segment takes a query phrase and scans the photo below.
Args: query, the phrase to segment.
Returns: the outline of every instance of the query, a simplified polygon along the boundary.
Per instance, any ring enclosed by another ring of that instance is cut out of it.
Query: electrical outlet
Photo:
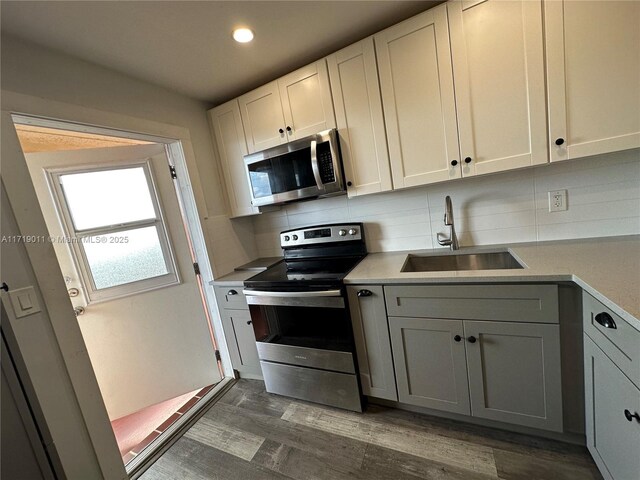
[[[567,190],[558,190],[554,191],[548,191],[549,205],[549,212],[566,211],[568,207],[567,204]]]

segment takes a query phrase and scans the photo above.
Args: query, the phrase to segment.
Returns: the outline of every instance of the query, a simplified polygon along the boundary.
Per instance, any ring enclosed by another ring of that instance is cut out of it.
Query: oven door
[[[300,366],[345,373],[355,373],[352,329],[349,314],[342,291],[337,289],[293,292],[289,291],[261,291],[244,289],[250,311],[260,359],[264,361]]]

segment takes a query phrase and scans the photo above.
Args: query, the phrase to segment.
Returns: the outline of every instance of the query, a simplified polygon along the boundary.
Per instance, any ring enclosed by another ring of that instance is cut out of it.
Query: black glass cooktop
[[[283,261],[244,281],[244,285],[249,288],[285,287],[294,290],[302,286],[309,287],[331,287],[343,284],[342,280],[365,256],[349,256],[345,257]]]

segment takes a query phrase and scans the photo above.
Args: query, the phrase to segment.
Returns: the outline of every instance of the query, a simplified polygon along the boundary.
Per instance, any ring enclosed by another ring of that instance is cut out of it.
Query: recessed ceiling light
[[[233,37],[237,42],[242,43],[247,43],[251,41],[254,37],[253,31],[248,28],[238,28],[233,31]]]

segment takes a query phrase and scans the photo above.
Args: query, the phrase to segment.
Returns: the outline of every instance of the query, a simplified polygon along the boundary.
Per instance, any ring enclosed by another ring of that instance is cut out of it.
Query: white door
[[[337,125],[347,185],[347,192],[350,197],[392,190],[392,184],[379,81],[373,38],[371,37],[330,55],[327,59],[335,109]]]
[[[288,141],[298,139],[329,129],[335,128],[336,125],[327,68],[325,60],[320,60],[280,78],[277,82],[279,87],[285,121]]]
[[[259,208],[252,206],[251,198],[250,185],[243,156],[248,154],[238,101],[234,99],[209,111],[211,124],[223,170],[232,217],[259,214]]]
[[[277,81],[273,81],[250,92],[238,98],[245,135],[249,152],[254,153],[289,141],[285,129],[285,121]]]
[[[638,50],[640,43],[640,1],[547,1],[545,5],[545,29],[549,115],[549,137],[551,161],[575,158],[640,147],[640,55]]]
[[[409,187],[457,178],[461,176],[453,81],[446,5],[440,5],[375,35],[376,48],[394,188]]]
[[[468,2],[457,0],[447,4],[449,17],[458,124],[463,177],[547,163],[547,152],[542,9],[542,0],[505,1],[495,0]]]
[[[193,267],[188,241],[163,145],[147,145],[29,154],[25,155],[61,269],[69,289],[78,289],[78,295],[71,298],[74,307],[84,307],[85,312],[77,317],[110,419],[116,419],[151,405],[220,381],[213,343]]]

